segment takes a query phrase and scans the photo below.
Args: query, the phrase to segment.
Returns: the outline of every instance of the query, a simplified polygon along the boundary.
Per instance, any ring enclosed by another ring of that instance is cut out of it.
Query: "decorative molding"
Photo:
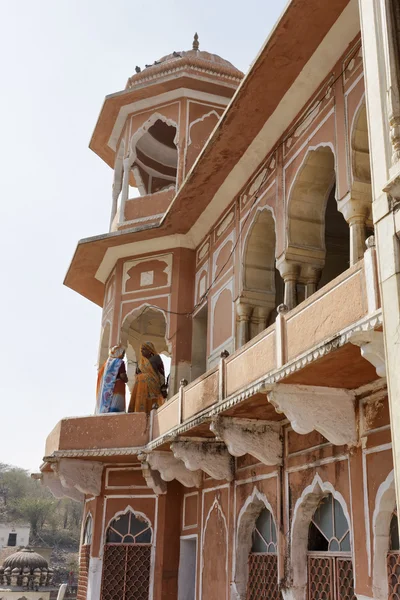
[[[207,442],[178,441],[171,444],[171,448],[176,459],[182,460],[188,470],[193,471],[202,470],[214,479],[219,480],[225,479],[228,481],[233,481],[233,460],[225,446],[211,441]]]
[[[386,377],[386,366],[383,333],[379,331],[369,331],[365,332],[360,332],[356,333],[350,338],[350,342],[360,347],[362,357],[364,358],[374,366],[379,377]]]
[[[103,469],[103,464],[98,462],[91,461],[77,460],[62,458],[59,462],[55,463],[52,468],[58,475],[63,486],[71,487],[75,488],[84,494],[89,494],[95,496],[99,496],[101,491],[101,481]]]
[[[63,485],[60,479],[55,472],[48,472],[44,471],[41,477],[42,484],[49,488],[49,489],[55,498],[60,499],[64,497],[68,497],[75,501],[80,502],[84,501],[84,494],[76,489],[76,488],[65,485]]]
[[[159,471],[162,479],[167,482],[177,479],[180,483],[186,487],[200,487],[202,479],[202,472],[199,470],[195,471],[191,471],[187,469],[182,461],[175,458],[171,452],[161,451],[148,453],[146,458],[148,463],[152,469]]]
[[[158,470],[153,470],[147,460],[147,456],[144,452],[143,454],[139,455],[139,460],[141,461],[142,471],[143,476],[149,488],[151,488],[157,495],[161,495],[167,493],[167,487],[166,482],[162,479],[160,474]]]
[[[319,386],[312,386],[280,384],[267,394],[268,399],[278,412],[286,415],[295,431],[300,434],[307,434],[316,430],[332,443],[336,445],[351,444],[355,443],[357,439],[354,403],[354,393],[349,390]]]
[[[125,456],[134,456],[140,453],[145,448],[142,446],[137,446],[135,447],[109,448],[107,449],[69,450],[56,451],[49,457],[45,457],[46,462],[50,462],[55,459],[66,458],[100,457]]]
[[[231,455],[238,457],[246,454],[250,454],[266,465],[274,465],[281,464],[282,460],[282,441],[280,433],[280,424],[276,422],[265,421],[227,417],[216,417],[211,423],[210,428],[217,438],[224,441]]]

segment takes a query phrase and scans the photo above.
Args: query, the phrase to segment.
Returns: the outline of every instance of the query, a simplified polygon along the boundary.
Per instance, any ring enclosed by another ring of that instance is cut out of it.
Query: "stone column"
[[[386,368],[390,414],[397,506],[400,506],[400,402],[400,346],[399,342],[400,320],[400,241],[400,225],[396,225],[397,210],[400,206],[400,155],[397,151],[396,136],[394,129],[393,108],[387,107],[387,95],[391,94],[391,106],[399,103],[398,91],[399,87],[398,77],[391,81],[395,72],[390,55],[384,48],[385,40],[389,37],[389,46],[393,46],[399,40],[393,39],[393,29],[386,19],[381,20],[381,11],[385,16],[386,4],[383,0],[359,0],[361,31],[362,35],[369,138],[371,153],[373,216],[375,231],[375,238],[379,267],[379,275],[383,315]],[[390,142],[389,125],[392,129],[392,145]]]
[[[246,344],[250,338],[250,319],[253,309],[251,305],[241,302],[236,303],[237,320],[238,324],[237,329],[237,342],[236,346],[239,348]]]
[[[119,219],[121,223],[124,219],[124,212],[125,204],[128,199],[129,195],[129,179],[131,168],[131,159],[132,158],[128,157],[124,159],[123,164],[124,165],[123,176],[121,196],[121,205]]]
[[[254,336],[262,332],[267,326],[267,321],[270,311],[267,307],[258,306],[254,308],[251,318],[251,324],[254,330]]]
[[[366,232],[366,223],[371,205],[370,199],[361,199],[363,200],[349,198],[341,206],[339,203],[339,209],[342,213],[350,228],[350,265],[353,265],[363,258],[365,248]]]
[[[302,280],[304,284],[305,290],[305,299],[306,299],[313,295],[317,290],[318,283],[320,279],[321,275],[321,269],[315,266],[309,265],[305,265],[302,267],[301,274]]]
[[[278,266],[282,278],[283,278],[285,286],[284,293],[284,303],[288,308],[290,310],[294,308],[297,304],[297,284],[299,279],[300,271],[300,265],[296,263],[284,259]]]

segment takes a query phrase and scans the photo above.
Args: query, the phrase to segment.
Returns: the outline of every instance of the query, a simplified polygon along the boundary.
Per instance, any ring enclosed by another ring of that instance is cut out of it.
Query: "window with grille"
[[[260,514],[256,522],[252,537],[252,545],[249,557],[249,573],[246,600],[260,600],[266,598],[273,600],[279,600],[280,596],[278,582],[277,545],[277,537],[275,525],[273,518],[269,510],[265,508]]]
[[[340,503],[330,494],[321,501],[314,514],[309,527],[308,552],[308,600],[355,600],[353,568],[351,553],[350,532],[349,525]]]
[[[397,509],[392,515],[390,524],[389,549],[387,556],[388,591],[390,600],[399,600],[400,596],[400,548],[399,535]]]
[[[106,533],[106,541],[104,549],[101,600],[149,600],[151,552],[152,531],[147,521],[142,520],[130,511],[115,518],[110,524]]]

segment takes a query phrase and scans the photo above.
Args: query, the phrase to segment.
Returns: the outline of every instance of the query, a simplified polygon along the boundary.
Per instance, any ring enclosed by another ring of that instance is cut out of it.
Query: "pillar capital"
[[[250,318],[253,312],[254,307],[250,304],[239,299],[236,303],[236,310],[237,316],[239,321],[248,321]]]

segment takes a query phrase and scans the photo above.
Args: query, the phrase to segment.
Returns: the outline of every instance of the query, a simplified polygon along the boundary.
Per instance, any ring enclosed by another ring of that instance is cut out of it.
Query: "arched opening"
[[[104,549],[101,600],[129,600],[133,598],[148,599],[150,591],[150,582],[152,543],[152,530],[150,525],[143,515],[136,514],[129,508],[124,514],[116,516],[107,527]]]
[[[349,524],[340,503],[330,494],[322,499],[314,513],[309,526],[308,545],[308,600],[319,600],[324,597],[333,600],[340,600],[344,598],[356,600],[354,589],[354,581]]]
[[[396,555],[396,519],[394,519],[394,515],[397,516],[396,505],[396,498],[394,480],[394,473],[392,470],[385,480],[379,487],[376,495],[374,512],[372,520],[373,560],[373,595],[375,599],[382,600],[388,598],[388,588],[392,574],[389,570],[389,566],[391,559],[389,558],[392,547]],[[400,557],[396,556],[395,561]],[[394,536],[391,540],[392,532]]]
[[[259,598],[270,597],[274,599],[280,598],[278,583],[278,575],[277,534],[276,527],[270,506],[266,498],[258,489],[254,488],[252,495],[248,498],[241,510],[238,519],[236,539],[236,553],[234,565],[234,579],[233,586],[234,596],[241,600],[255,600]]]
[[[249,308],[247,312],[249,321],[244,341],[245,342],[264,330],[266,326],[275,320],[276,314],[275,307],[283,301],[283,283],[275,264],[275,251],[276,247],[275,222],[271,210],[265,208],[257,212],[250,229],[245,242],[242,285],[243,289],[242,300]]]
[[[397,510],[395,510],[392,514],[389,533],[389,550],[387,556],[388,591],[388,598],[394,598],[398,596],[400,585],[400,549],[399,532]]]
[[[149,127],[145,127],[141,136],[132,144],[132,148],[135,154],[135,158],[131,168],[133,172],[131,176],[131,182],[135,179],[140,191],[141,195],[145,195],[154,193],[176,185],[178,160],[178,152],[176,144],[177,130],[174,125],[161,118],[157,118]]]
[[[127,371],[128,377],[128,386],[131,391],[135,380],[136,367],[140,356],[140,348],[141,344],[148,341],[153,343],[164,362],[165,376],[168,377],[171,368],[170,351],[166,338],[167,334],[167,324],[165,315],[163,310],[144,305],[136,309],[126,316],[123,322],[121,330],[121,342],[127,349],[126,353],[128,365]]]
[[[83,531],[82,540],[79,556],[79,572],[77,596],[77,600],[86,600],[87,592],[88,578],[91,547],[92,540],[93,520],[91,514],[89,513],[86,519]]]
[[[350,260],[350,237],[349,228],[342,214],[339,212],[335,195],[335,159],[331,146],[325,145],[309,150],[293,182],[289,197],[288,224],[288,246],[285,256],[286,261],[282,261],[281,272],[289,289],[285,289],[285,302],[292,308],[348,268]]]

